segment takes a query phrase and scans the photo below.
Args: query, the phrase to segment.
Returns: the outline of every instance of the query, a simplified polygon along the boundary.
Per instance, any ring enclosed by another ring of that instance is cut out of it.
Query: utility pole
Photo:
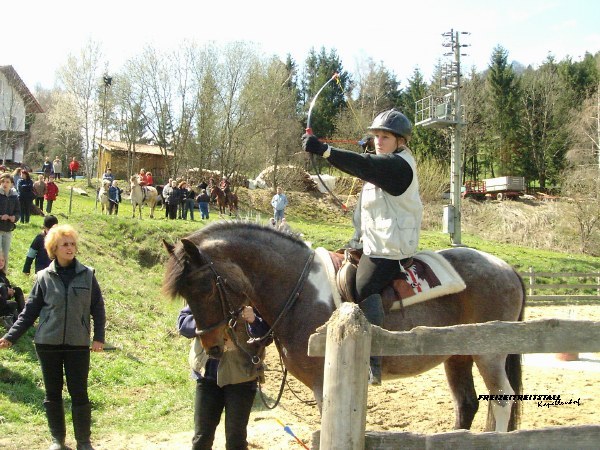
[[[461,69],[460,58],[466,54],[461,53],[461,48],[469,45],[460,45],[459,37],[461,34],[465,35],[470,33],[451,30],[441,35],[448,40],[442,44],[451,50],[444,56],[453,56],[452,61],[442,67],[441,76],[442,80],[441,91],[449,91],[443,95],[432,95],[416,102],[416,115],[415,124],[433,128],[452,128],[453,132],[451,136],[450,193],[450,204],[444,207],[443,224],[443,232],[450,234],[452,246],[462,246],[461,239],[461,197],[462,181],[461,172],[462,168],[461,157],[461,129],[465,124],[461,98]]]

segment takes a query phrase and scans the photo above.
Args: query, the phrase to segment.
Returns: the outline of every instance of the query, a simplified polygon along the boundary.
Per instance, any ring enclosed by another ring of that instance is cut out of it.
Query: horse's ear
[[[199,266],[207,264],[208,260],[204,257],[197,246],[193,242],[185,238],[180,240],[183,246],[186,257],[192,262]]]
[[[174,248],[176,247],[172,244],[163,239],[162,241],[165,248],[170,255],[172,255],[174,252]]]

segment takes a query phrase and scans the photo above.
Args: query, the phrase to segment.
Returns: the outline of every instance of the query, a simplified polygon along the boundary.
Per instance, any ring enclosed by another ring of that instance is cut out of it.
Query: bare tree
[[[245,86],[242,98],[247,102],[249,110],[248,118],[251,129],[255,131],[249,138],[244,155],[242,167],[248,174],[251,170],[257,173],[266,165],[274,165],[272,184],[275,188],[279,182],[277,175],[277,168],[282,163],[289,160],[299,147],[299,139],[302,129],[296,113],[296,91],[288,82],[293,75],[282,61],[276,58],[264,61],[256,61],[252,69],[248,84]]]
[[[80,50],[79,55],[69,55],[66,64],[59,69],[58,74],[59,81],[75,107],[83,139],[83,154],[85,162],[85,170],[88,182],[90,186],[96,157],[95,134],[101,114],[99,98],[100,92],[101,71],[100,62],[102,55],[100,44],[89,39],[85,46]]]
[[[577,168],[565,173],[562,185],[562,193],[571,198],[574,209],[572,214],[573,222],[577,224],[579,229],[580,245],[580,250],[584,253],[591,253],[597,255],[600,248],[600,239],[598,235],[600,227],[600,179],[597,168],[593,167],[587,167],[585,168]]]

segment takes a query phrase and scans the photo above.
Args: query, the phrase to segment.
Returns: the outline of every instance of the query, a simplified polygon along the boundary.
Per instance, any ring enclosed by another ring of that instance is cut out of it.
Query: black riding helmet
[[[368,129],[369,131],[382,130],[390,132],[398,136],[404,137],[407,140],[411,137],[412,125],[409,119],[401,112],[395,109],[391,109],[383,112],[377,115]]]

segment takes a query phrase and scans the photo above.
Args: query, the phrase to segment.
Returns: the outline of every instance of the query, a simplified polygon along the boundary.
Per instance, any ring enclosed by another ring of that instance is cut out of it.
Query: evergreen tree
[[[490,145],[488,157],[492,176],[512,175],[516,169],[515,164],[515,152],[518,147],[516,134],[519,122],[518,105],[520,96],[518,79],[512,67],[508,62],[508,53],[502,46],[497,46],[493,52],[486,80],[488,92],[488,99],[486,115],[488,119],[488,138]],[[497,168],[498,174],[494,174]]]

